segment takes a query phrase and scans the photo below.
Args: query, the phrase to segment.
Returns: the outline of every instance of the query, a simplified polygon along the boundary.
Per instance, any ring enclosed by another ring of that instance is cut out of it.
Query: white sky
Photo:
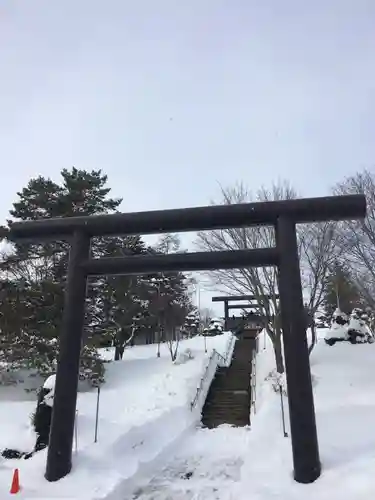
[[[32,177],[40,174],[57,179],[61,168],[104,169],[115,194],[124,198],[122,209],[126,211],[206,205],[218,192],[217,182],[226,185],[240,179],[255,188],[278,177],[289,179],[304,196],[324,195],[335,182],[363,167],[373,168],[375,117],[375,2],[371,0],[340,0],[305,2],[298,0],[3,0],[0,4],[0,137],[1,179],[0,216],[4,220],[17,192]]]

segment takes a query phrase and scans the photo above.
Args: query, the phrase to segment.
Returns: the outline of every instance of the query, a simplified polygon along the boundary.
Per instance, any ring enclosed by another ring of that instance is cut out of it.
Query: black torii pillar
[[[308,347],[306,333],[306,323],[301,284],[301,278],[297,242],[295,223],[289,219],[280,217],[276,225],[276,239],[280,252],[278,280],[280,300],[286,375],[287,379],[290,425],[292,436],[292,450],[294,458],[294,477],[300,482],[309,483],[320,477],[321,469],[318,447],[314,444],[318,441],[313,396]]]

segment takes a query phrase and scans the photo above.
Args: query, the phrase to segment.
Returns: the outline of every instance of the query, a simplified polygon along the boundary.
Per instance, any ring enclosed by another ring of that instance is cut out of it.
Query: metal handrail
[[[232,355],[235,341],[236,341],[236,336],[232,334],[228,341],[226,350],[224,356],[219,353],[215,350],[220,358],[222,358],[225,367]]]
[[[224,356],[215,349],[213,349],[213,351],[219,359],[219,360],[221,359],[224,364],[226,361],[226,356]]]
[[[256,345],[254,351],[253,349],[252,357],[252,361],[251,382],[251,391],[250,412],[254,412],[254,416],[256,413],[256,389],[257,385],[256,380],[256,376],[257,368],[256,364],[257,354],[259,346],[259,340],[257,336],[256,341]]]
[[[236,337],[232,335],[228,343],[226,351],[224,356],[215,349],[214,348],[209,358],[208,362],[201,378],[194,397],[190,404],[192,410],[196,406],[199,397],[203,389],[204,383],[206,380],[208,375],[209,369],[212,365],[213,360],[216,358],[217,362],[216,363],[215,372],[216,374],[217,366],[219,365],[218,361],[222,360],[221,361],[223,366],[226,366],[229,360]]]
[[[198,400],[198,398],[203,388],[203,384],[206,379],[208,371],[214,358],[218,354],[216,350],[213,350],[207,364],[204,372],[201,378],[194,397],[192,401],[191,402],[191,408],[192,410],[195,406]]]
[[[236,339],[235,335],[232,334],[227,345],[227,348],[225,352],[225,357],[221,356],[224,360],[226,364],[231,354]]]

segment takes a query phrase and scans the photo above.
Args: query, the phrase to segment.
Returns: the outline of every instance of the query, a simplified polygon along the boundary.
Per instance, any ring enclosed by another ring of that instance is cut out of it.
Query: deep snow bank
[[[375,428],[373,424],[375,420],[375,379],[373,375],[373,364],[375,356],[374,345],[364,344],[353,345],[341,343],[333,349],[320,340],[313,352],[311,360],[319,441],[323,471],[321,478],[311,485],[301,485],[294,482],[292,478],[291,438],[284,438],[282,434],[280,404],[277,395],[268,396],[259,413],[255,416],[248,444],[248,453],[241,471],[241,480],[236,487],[235,498],[242,500],[249,498],[249,491],[253,499],[270,500],[275,498],[297,500],[302,497],[308,500],[368,500],[375,495]]]

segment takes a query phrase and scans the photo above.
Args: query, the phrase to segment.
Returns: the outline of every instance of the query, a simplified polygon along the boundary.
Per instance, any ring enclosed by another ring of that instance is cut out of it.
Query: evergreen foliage
[[[0,265],[0,360],[10,371],[25,368],[45,377],[55,371],[59,347],[59,334],[61,326],[69,249],[67,242],[59,242],[16,244],[11,251],[3,254]],[[192,309],[183,274],[176,272],[150,276],[113,276],[90,279],[88,285],[84,338],[81,357],[80,378],[96,385],[104,381],[104,366],[96,348],[103,345],[116,345],[116,359],[122,358],[125,346],[141,335],[146,342],[153,342],[158,328],[166,338],[170,331],[184,324],[186,316]],[[74,168],[62,170],[60,183],[41,177],[34,178],[19,192],[10,212],[13,221],[24,221],[55,217],[71,217],[113,213],[118,210],[122,200],[110,197],[110,189],[107,185],[107,176],[100,171],[86,171]],[[94,238],[92,242],[92,254],[95,258],[109,256],[130,256],[156,252],[166,253],[179,250],[180,243],[175,235],[165,235],[154,248],[149,248],[140,236]]]

